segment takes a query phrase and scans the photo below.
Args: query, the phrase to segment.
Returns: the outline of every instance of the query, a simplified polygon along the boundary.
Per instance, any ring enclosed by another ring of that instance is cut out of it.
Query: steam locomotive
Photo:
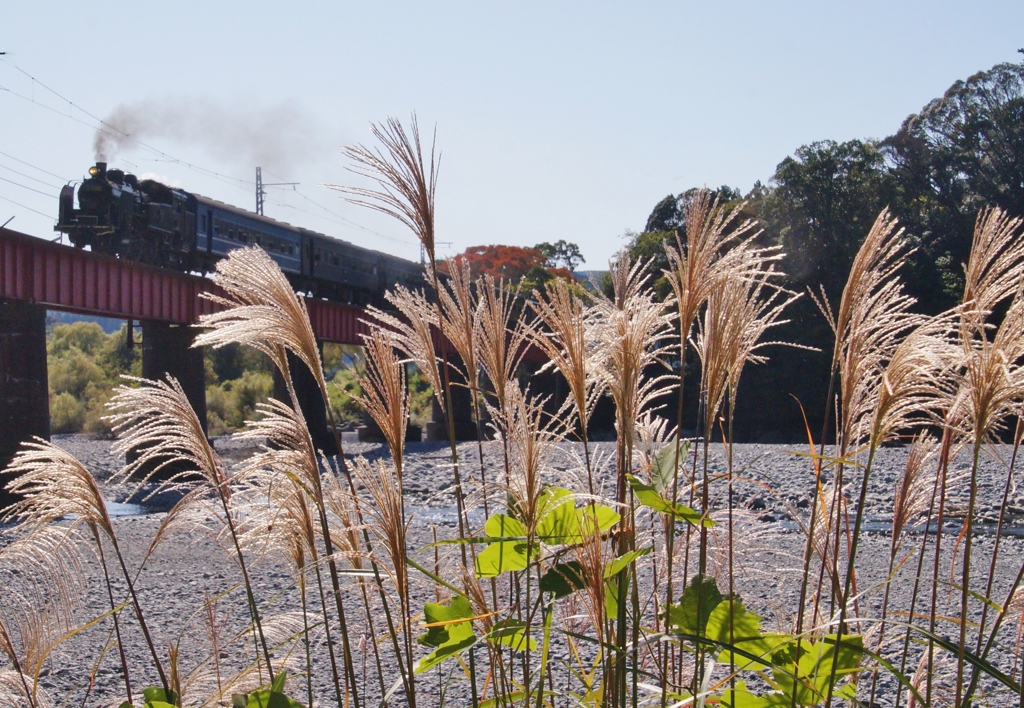
[[[423,269],[419,264],[297,227],[152,180],[139,180],[136,176],[97,162],[78,189],[79,209],[74,208],[74,186],[65,184],[59,196],[59,217],[55,230],[69,235],[72,245],[138,262],[185,271],[208,272],[233,249],[258,244],[275,260],[295,288],[315,296],[357,305],[382,304],[384,292],[399,283],[412,288],[423,284]]]

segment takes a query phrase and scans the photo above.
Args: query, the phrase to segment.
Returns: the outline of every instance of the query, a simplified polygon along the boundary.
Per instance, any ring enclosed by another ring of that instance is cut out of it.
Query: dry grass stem
[[[428,254],[432,269],[435,262],[434,201],[437,175],[440,159],[432,143],[429,163],[425,166],[417,118],[412,114],[409,134],[397,119],[389,117],[383,125],[371,124],[371,132],[384,148],[370,148],[360,145],[344,148],[343,152],[355,165],[349,169],[354,173],[367,178],[378,184],[378,189],[325,185],[331,188],[350,195],[349,202],[376,210],[399,220],[415,234]]]

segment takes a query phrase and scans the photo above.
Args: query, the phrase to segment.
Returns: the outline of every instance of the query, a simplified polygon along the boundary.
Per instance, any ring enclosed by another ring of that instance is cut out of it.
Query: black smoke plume
[[[321,128],[307,115],[288,103],[257,106],[227,105],[204,99],[184,99],[180,100],[150,100],[120,105],[104,120],[105,126],[98,130],[94,138],[95,159],[110,162],[122,152],[137,150],[141,144],[157,139],[167,139],[184,144],[199,146],[212,156],[242,167],[262,166],[282,169],[311,159],[328,147]]]

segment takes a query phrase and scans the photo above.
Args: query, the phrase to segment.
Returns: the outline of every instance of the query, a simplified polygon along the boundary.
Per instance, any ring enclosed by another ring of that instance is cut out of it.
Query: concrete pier
[[[142,327],[143,336],[142,355],[142,373],[144,378],[165,381],[168,374],[177,379],[202,424],[205,433],[207,430],[207,418],[204,357],[202,348],[190,348],[198,331],[193,327],[160,323],[143,322]]]
[[[292,383],[313,442],[314,446],[328,455],[334,455],[338,453],[337,445],[320,389],[313,374],[302,361],[289,352],[288,361],[292,377]],[[282,375],[275,368],[274,375],[274,398],[290,405],[291,401]]]
[[[6,468],[23,442],[35,436],[48,440],[50,427],[46,339],[46,307],[17,301],[0,300],[0,469]],[[0,508],[6,507],[15,499],[4,490],[9,478],[0,476]]]
[[[456,441],[476,440],[478,435],[476,423],[473,418],[472,396],[468,388],[462,384],[464,380],[461,375],[452,374],[450,392],[451,408],[449,415],[453,422],[455,437]],[[446,418],[436,398],[432,397],[432,410],[431,421],[426,424],[426,440],[431,441],[448,441],[449,437],[445,424]],[[462,370],[462,360],[453,354],[449,354],[449,362]]]

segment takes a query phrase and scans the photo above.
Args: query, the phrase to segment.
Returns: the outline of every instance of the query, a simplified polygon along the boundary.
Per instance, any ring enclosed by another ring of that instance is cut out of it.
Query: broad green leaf
[[[415,674],[423,673],[442,663],[446,660],[455,656],[474,645],[477,639],[469,623],[465,623],[465,631],[460,630],[457,632],[453,629],[451,640],[417,662],[414,668]]]
[[[626,553],[607,564],[604,569],[604,578],[607,579],[614,577],[636,559],[650,553],[652,549],[648,548],[634,550]]]
[[[526,569],[530,563],[527,553],[528,544],[524,541],[500,541],[491,544],[484,548],[476,557],[476,573],[478,577],[495,577],[505,572]]]
[[[521,522],[514,518],[505,514],[493,514],[487,520],[485,524],[485,532],[489,537],[498,538],[526,538],[526,531]]]
[[[601,532],[607,531],[620,521],[620,515],[610,507],[605,505],[588,503],[576,510],[580,531],[580,540],[593,534],[596,527]]]
[[[531,652],[537,650],[537,642],[531,637],[526,637],[526,624],[520,621],[512,620],[505,620],[496,624],[486,638],[490,641],[507,646],[516,651],[524,651],[528,646]]]
[[[659,451],[654,457],[651,470],[652,488],[661,495],[667,489],[671,488],[675,474],[678,468],[676,460],[676,440],[672,440]],[[690,440],[681,440],[679,446],[679,465],[683,464],[689,453],[690,445]]]
[[[786,651],[777,658],[776,663],[787,671],[773,672],[773,676],[780,689],[798,705],[811,706],[821,703],[827,695],[834,664],[837,683],[849,675],[857,672],[863,653],[862,637],[858,635],[845,635],[836,651],[836,635],[829,635],[816,641],[806,640],[799,641],[799,656],[794,663],[798,645],[794,639],[786,646]],[[841,695],[843,687],[835,686],[832,693]],[[792,675],[795,663],[796,680]]]
[[[490,538],[517,539],[496,541],[485,547],[476,557],[476,569],[478,577],[494,577],[509,571],[526,569],[529,562],[527,555],[526,530],[519,520],[504,514],[494,514],[485,522],[485,531]]]
[[[539,582],[540,591],[550,593],[557,599],[570,595],[584,587],[584,580],[582,574],[582,566],[580,562],[575,560],[562,564],[557,564],[544,573]]]
[[[274,678],[273,682],[271,683],[270,690],[275,692],[283,693],[287,679],[287,669],[281,669]]]
[[[429,627],[427,633],[417,638],[420,644],[437,647],[432,653],[418,661],[415,667],[416,674],[424,672],[472,646],[477,641],[470,619],[473,615],[469,601],[460,596],[454,596],[449,605],[426,603],[424,607],[424,615],[428,624],[437,624],[437,626]]]
[[[734,688],[726,689],[721,698],[720,705],[724,708],[767,708],[786,707],[790,706],[790,699],[782,693],[770,693],[764,696],[759,696],[749,691],[745,682],[738,680]]]
[[[727,648],[718,655],[718,662],[728,665],[735,664],[737,671],[751,670],[758,671],[772,668],[772,656],[792,640],[791,635],[771,634],[765,635],[761,633],[760,626],[761,618],[754,613],[746,610],[741,599],[737,597],[721,601],[714,609],[707,620],[706,635],[709,639],[734,647],[736,651]],[[748,654],[761,659],[750,658]]]
[[[430,626],[425,634],[418,636],[417,641],[422,645],[436,647],[441,646],[450,639],[449,632],[450,628],[459,624],[469,624],[467,623],[456,623],[455,620],[469,619],[473,617],[472,609],[468,600],[461,596],[454,596],[448,605],[435,603],[425,603],[424,608],[424,616],[427,624],[437,626]]]
[[[696,526],[712,527],[716,524],[712,519],[703,517],[700,513],[693,509],[677,502],[671,502],[663,498],[653,486],[642,483],[638,478],[632,475],[626,475],[635,495],[641,504],[661,513],[673,516],[677,520],[684,521]]]
[[[144,698],[147,703],[156,703],[161,702],[173,705],[177,702],[178,697],[175,691],[166,691],[161,687],[151,686],[143,689],[142,693]]]
[[[618,583],[614,581],[605,581],[604,596],[604,601],[605,613],[607,618],[617,617],[618,613]]]
[[[302,704],[288,697],[283,693],[269,689],[260,689],[249,694],[247,698],[246,708],[304,708]]]
[[[690,584],[685,588],[679,603],[668,608],[668,622],[670,626],[684,633],[703,636],[711,614],[723,600],[723,596],[718,589],[715,580],[710,576],[698,574],[691,579]]]
[[[572,491],[558,487],[548,487],[540,495],[537,506],[539,519],[537,526],[537,535],[546,543],[553,545],[576,543],[580,538],[579,522],[575,510]]]

